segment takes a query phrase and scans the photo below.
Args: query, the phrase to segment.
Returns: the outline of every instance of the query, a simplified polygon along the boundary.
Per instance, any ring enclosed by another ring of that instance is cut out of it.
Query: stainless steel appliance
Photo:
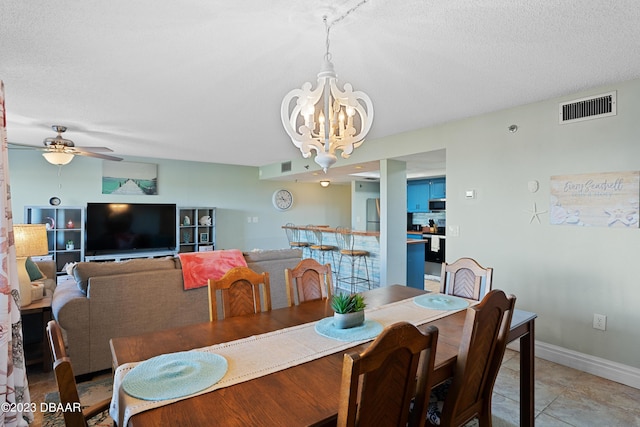
[[[428,203],[430,212],[445,212],[446,210],[446,199],[442,198],[443,199],[430,199]]]
[[[376,198],[371,198],[366,200],[366,231],[380,231],[380,199]]]

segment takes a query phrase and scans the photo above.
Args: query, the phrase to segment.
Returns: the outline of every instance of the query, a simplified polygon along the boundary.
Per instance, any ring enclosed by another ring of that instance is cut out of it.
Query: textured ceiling
[[[289,160],[300,155],[284,132],[278,114],[284,94],[308,80],[314,83],[325,49],[323,14],[332,22],[362,1],[358,0],[339,1],[321,0],[177,0],[48,1],[1,0],[0,5],[0,79],[5,81],[8,141],[40,147],[43,138],[56,135],[49,127],[57,123],[70,128],[65,135],[79,146],[108,146],[117,154],[259,166]],[[375,118],[369,139],[585,90],[593,87],[640,77],[640,6],[637,0],[463,0],[370,0],[331,27],[331,51],[339,82],[348,82],[371,97],[375,107]]]

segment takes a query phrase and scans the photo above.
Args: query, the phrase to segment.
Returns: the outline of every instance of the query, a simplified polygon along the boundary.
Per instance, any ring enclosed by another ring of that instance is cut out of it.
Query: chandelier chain
[[[335,19],[329,24],[327,21],[327,15],[323,16],[323,21],[325,25],[326,31],[326,49],[325,58],[330,62],[331,55],[329,51],[330,45],[330,38],[329,36],[331,27],[344,19],[353,12],[363,5],[369,1],[367,0],[361,0],[358,4],[354,6],[339,17]]]

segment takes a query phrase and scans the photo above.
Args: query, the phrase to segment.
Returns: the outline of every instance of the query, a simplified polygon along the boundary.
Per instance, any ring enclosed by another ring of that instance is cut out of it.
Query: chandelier
[[[317,77],[317,87],[313,90],[310,82],[304,83],[300,89],[293,89],[284,97],[281,108],[281,117],[284,128],[295,146],[299,148],[304,158],[310,158],[312,150],[316,152],[315,162],[326,172],[337,160],[336,152],[341,150],[343,158],[348,158],[356,148],[363,144],[365,137],[370,129],[374,114],[372,102],[366,94],[360,91],[354,91],[351,84],[346,83],[343,91],[338,88],[336,75],[329,50],[329,34],[331,26],[342,19],[366,1],[364,1],[328,26],[326,15],[323,19],[326,30],[326,51],[322,68]]]

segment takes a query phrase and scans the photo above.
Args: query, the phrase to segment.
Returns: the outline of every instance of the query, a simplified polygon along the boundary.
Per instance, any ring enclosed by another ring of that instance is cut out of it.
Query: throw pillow
[[[27,257],[25,261],[25,267],[31,282],[41,279],[46,277],[44,275],[42,272],[34,261],[29,257]]]
[[[63,271],[65,271],[67,275],[73,276],[73,271],[77,262],[69,262],[68,264],[67,262],[63,268]]]

